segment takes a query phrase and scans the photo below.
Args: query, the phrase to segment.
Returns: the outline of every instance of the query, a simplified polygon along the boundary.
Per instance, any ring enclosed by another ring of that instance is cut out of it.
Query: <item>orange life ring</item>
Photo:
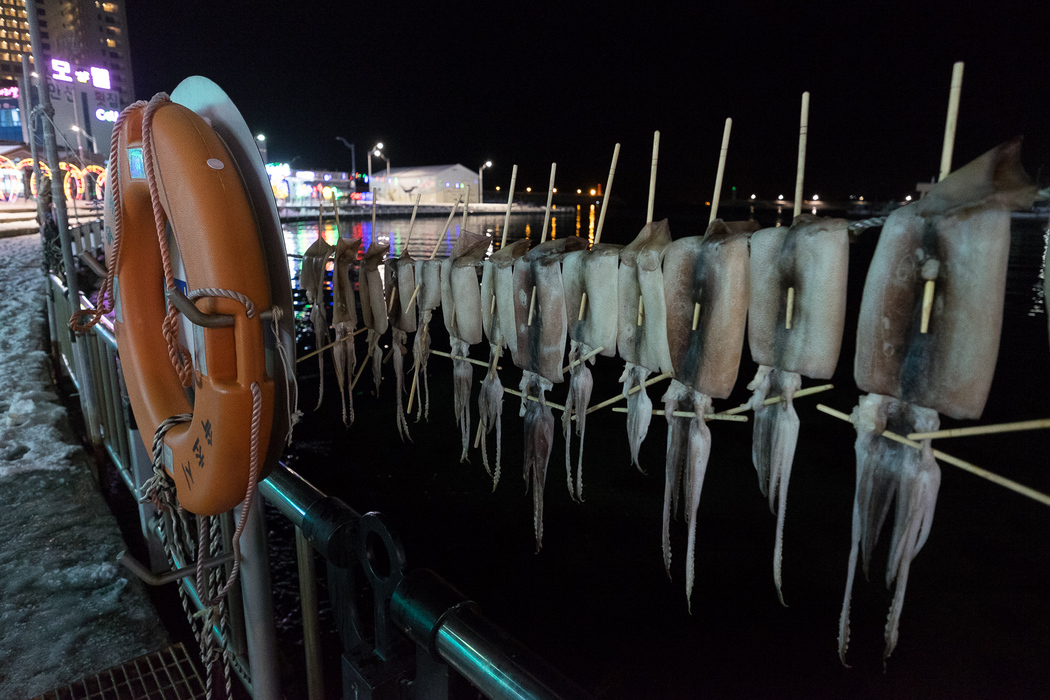
[[[199,515],[213,515],[228,511],[244,499],[249,482],[252,425],[257,426],[257,467],[262,470],[273,427],[275,386],[266,368],[265,327],[259,313],[271,309],[271,291],[263,248],[251,206],[233,158],[221,139],[202,117],[180,104],[168,102],[156,106],[151,119],[152,161],[162,206],[181,253],[189,290],[216,288],[240,293],[254,304],[253,315],[237,299],[207,296],[194,302],[201,312],[234,316],[233,327],[192,329],[199,354],[194,371],[192,404],[171,361],[161,324],[166,315],[165,278],[143,155],[143,107],[130,108],[120,127],[116,176],[110,180],[119,191],[119,213],[107,208],[108,217],[121,216],[121,245],[114,272],[115,333],[130,402],[148,452],[160,423],[177,414],[192,413],[192,420],[172,427],[164,437],[163,464],[175,483],[179,501],[186,510]]]

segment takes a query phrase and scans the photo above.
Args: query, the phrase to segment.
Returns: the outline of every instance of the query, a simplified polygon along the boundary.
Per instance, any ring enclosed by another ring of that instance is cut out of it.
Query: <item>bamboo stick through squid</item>
[[[296,359],[297,364],[317,355],[324,351],[350,339],[368,330],[369,329],[362,327],[351,334],[342,338],[329,343]]]
[[[949,429],[923,433],[912,433],[907,436],[910,440],[936,439],[973,436],[991,434],[996,434],[1043,429],[1050,429],[1050,419],[1037,419],[1033,420]]]
[[[793,218],[800,215],[803,198],[803,188],[808,131],[808,122],[810,94],[807,90],[802,96],[799,136],[798,160],[794,201]]]
[[[540,244],[544,243],[547,235],[547,229],[550,222],[554,187],[556,170],[556,163],[552,163],[548,190],[548,194],[545,211],[545,217],[543,227],[541,233]],[[529,313],[527,325],[531,326],[535,309],[536,289],[534,285],[531,293]]]
[[[964,63],[960,61],[955,63],[953,67],[948,107],[939,176],[939,180],[945,179],[951,170],[955,134],[956,130],[964,68]]]
[[[715,187],[711,201],[711,210],[709,223],[713,222],[717,217],[724,171],[732,124],[732,118],[727,118],[725,124],[717,170]]]
[[[827,384],[801,389],[793,394],[793,400],[833,389],[834,384]],[[720,412],[726,415],[732,415],[746,412],[752,409],[750,403],[746,403],[736,407]],[[763,401],[763,405],[771,405],[782,401],[782,396],[769,397]]]
[[[612,160],[607,180],[606,188],[603,192],[602,204],[594,239],[594,246],[598,245],[600,242],[609,199],[611,195],[611,191],[617,162],[620,150],[620,143],[615,143]]]
[[[515,163],[512,168],[512,173],[508,197],[504,224],[501,243],[501,248],[506,246],[508,232],[515,188],[518,167]]]
[[[718,420],[733,422],[748,422],[748,418],[745,416],[724,413],[704,414],[705,421]],[[686,418],[692,418],[696,416],[695,411],[673,411],[673,417]],[[666,411],[662,409],[652,409],[652,415],[657,416],[666,416]],[[610,410],[617,413],[628,413],[628,409],[624,407],[614,407]]]
[[[627,394],[637,393],[643,387],[648,387],[654,384],[669,378],[673,377],[673,372],[666,372],[646,381],[643,385],[632,387]],[[624,395],[621,393],[596,405],[592,406],[587,410],[587,415],[600,409],[618,402],[624,399]]]
[[[955,457],[935,449],[932,450],[934,457],[943,462],[952,465],[1032,499],[1050,507],[1050,496]],[[882,436],[915,449],[922,449],[920,444],[887,430],[882,432]],[[817,409],[827,414],[846,422],[852,423],[850,415],[821,404],[817,404]]]
[[[656,179],[659,150],[659,141],[660,133],[657,129],[654,134],[651,169],[651,173],[647,212],[647,223],[652,223],[654,210],[655,200]]]

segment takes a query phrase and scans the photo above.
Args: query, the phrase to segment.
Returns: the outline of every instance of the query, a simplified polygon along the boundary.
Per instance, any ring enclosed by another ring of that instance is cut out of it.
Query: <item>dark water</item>
[[[327,376],[324,404],[301,423],[287,458],[292,468],[362,512],[380,509],[395,523],[405,542],[410,567],[433,567],[478,602],[490,617],[599,697],[1046,697],[1050,689],[1050,588],[1050,508],[946,465],[931,537],[912,565],[897,650],[882,673],[883,629],[891,595],[882,582],[888,537],[875,552],[871,583],[859,576],[854,589],[848,670],[837,661],[837,628],[846,574],[854,483],[853,429],[815,409],[818,402],[849,412],[859,396],[851,378],[856,319],[866,269],[877,241],[877,229],[860,236],[851,248],[847,325],[834,391],[796,401],[802,427],[792,477],[785,532],[784,592],[788,607],[779,606],[771,576],[775,521],[759,491],[750,456],[750,424],[712,423],[713,448],[697,519],[696,582],[689,616],[684,595],[685,525],[672,523],[672,582],[663,571],[660,542],[665,427],[655,416],[640,458],[648,474],[640,474],[629,462],[623,415],[602,410],[588,417],[583,504],[570,501],[565,484],[563,441],[557,437],[546,477],[544,548],[535,555],[530,497],[521,478],[522,425],[513,396],[504,405],[503,477],[495,493],[475,451],[469,464],[459,464],[459,435],[452,415],[451,366],[445,358],[432,357],[430,420],[411,424],[412,443],[401,443],[394,427],[394,381],[389,368],[377,397],[369,375],[361,380],[354,397],[358,421],[343,429],[334,378]],[[993,386],[982,423],[1050,416],[1047,323],[1037,290],[1041,285],[1045,222],[1017,221],[1013,233],[1002,342]],[[1044,492],[1050,491],[1050,430],[941,441],[938,448]],[[294,637],[295,574],[287,536],[275,531],[275,546],[285,547],[283,586],[277,605],[287,616],[286,635]],[[618,392],[621,360],[601,357],[595,372],[594,403]],[[610,217],[603,240],[625,244],[642,225],[640,214]],[[745,345],[736,391],[716,409],[743,403],[755,368]],[[317,404],[317,365],[311,360],[300,366],[301,407]],[[686,215],[670,217],[673,236],[701,234],[707,219]],[[302,251],[316,233],[316,224],[296,227],[289,232],[289,251]],[[429,256],[444,220],[424,235],[410,244],[413,255]],[[408,221],[379,220],[377,235],[404,236]],[[576,211],[558,216],[557,231],[575,234]],[[433,348],[449,348],[443,325],[435,315]],[[516,386],[519,372],[505,362],[504,386]],[[563,401],[565,384],[550,392],[551,401]],[[330,694],[339,671],[330,659]],[[503,217],[481,222],[495,233]],[[475,372],[474,421],[481,370]],[[293,664],[300,658],[289,641],[286,649]],[[582,235],[588,235],[588,212],[582,211]],[[362,235],[373,235],[368,221],[359,223]],[[648,391],[658,401],[663,384]]]

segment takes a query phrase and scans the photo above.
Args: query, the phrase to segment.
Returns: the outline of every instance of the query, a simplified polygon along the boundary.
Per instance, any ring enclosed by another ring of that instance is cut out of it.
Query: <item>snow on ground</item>
[[[47,334],[44,306],[44,277],[40,267],[40,238],[35,235],[0,239],[0,698],[27,698],[168,645],[165,632],[141,584],[114,562],[124,545],[118,529],[90,473],[88,456],[79,446],[53,387],[48,356],[44,350]]]

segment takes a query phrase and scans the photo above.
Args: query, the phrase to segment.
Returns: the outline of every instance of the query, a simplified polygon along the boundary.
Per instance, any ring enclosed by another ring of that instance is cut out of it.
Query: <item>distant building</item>
[[[385,169],[373,173],[370,188],[376,189],[376,198],[378,202],[414,202],[417,194],[421,194],[421,203],[454,202],[462,196],[464,201],[479,202],[478,183],[478,173],[460,164],[389,169],[389,180]]]
[[[40,48],[51,85],[56,127],[73,147],[91,153],[107,154],[112,126],[121,108],[134,101],[133,80],[127,42],[127,25],[123,2],[101,2],[97,0],[37,0],[36,9],[40,31]],[[28,22],[24,0],[0,0],[0,138],[30,140],[24,117],[29,106],[22,81],[21,57],[26,54],[32,59]],[[35,105],[38,100],[34,93],[30,102]]]

